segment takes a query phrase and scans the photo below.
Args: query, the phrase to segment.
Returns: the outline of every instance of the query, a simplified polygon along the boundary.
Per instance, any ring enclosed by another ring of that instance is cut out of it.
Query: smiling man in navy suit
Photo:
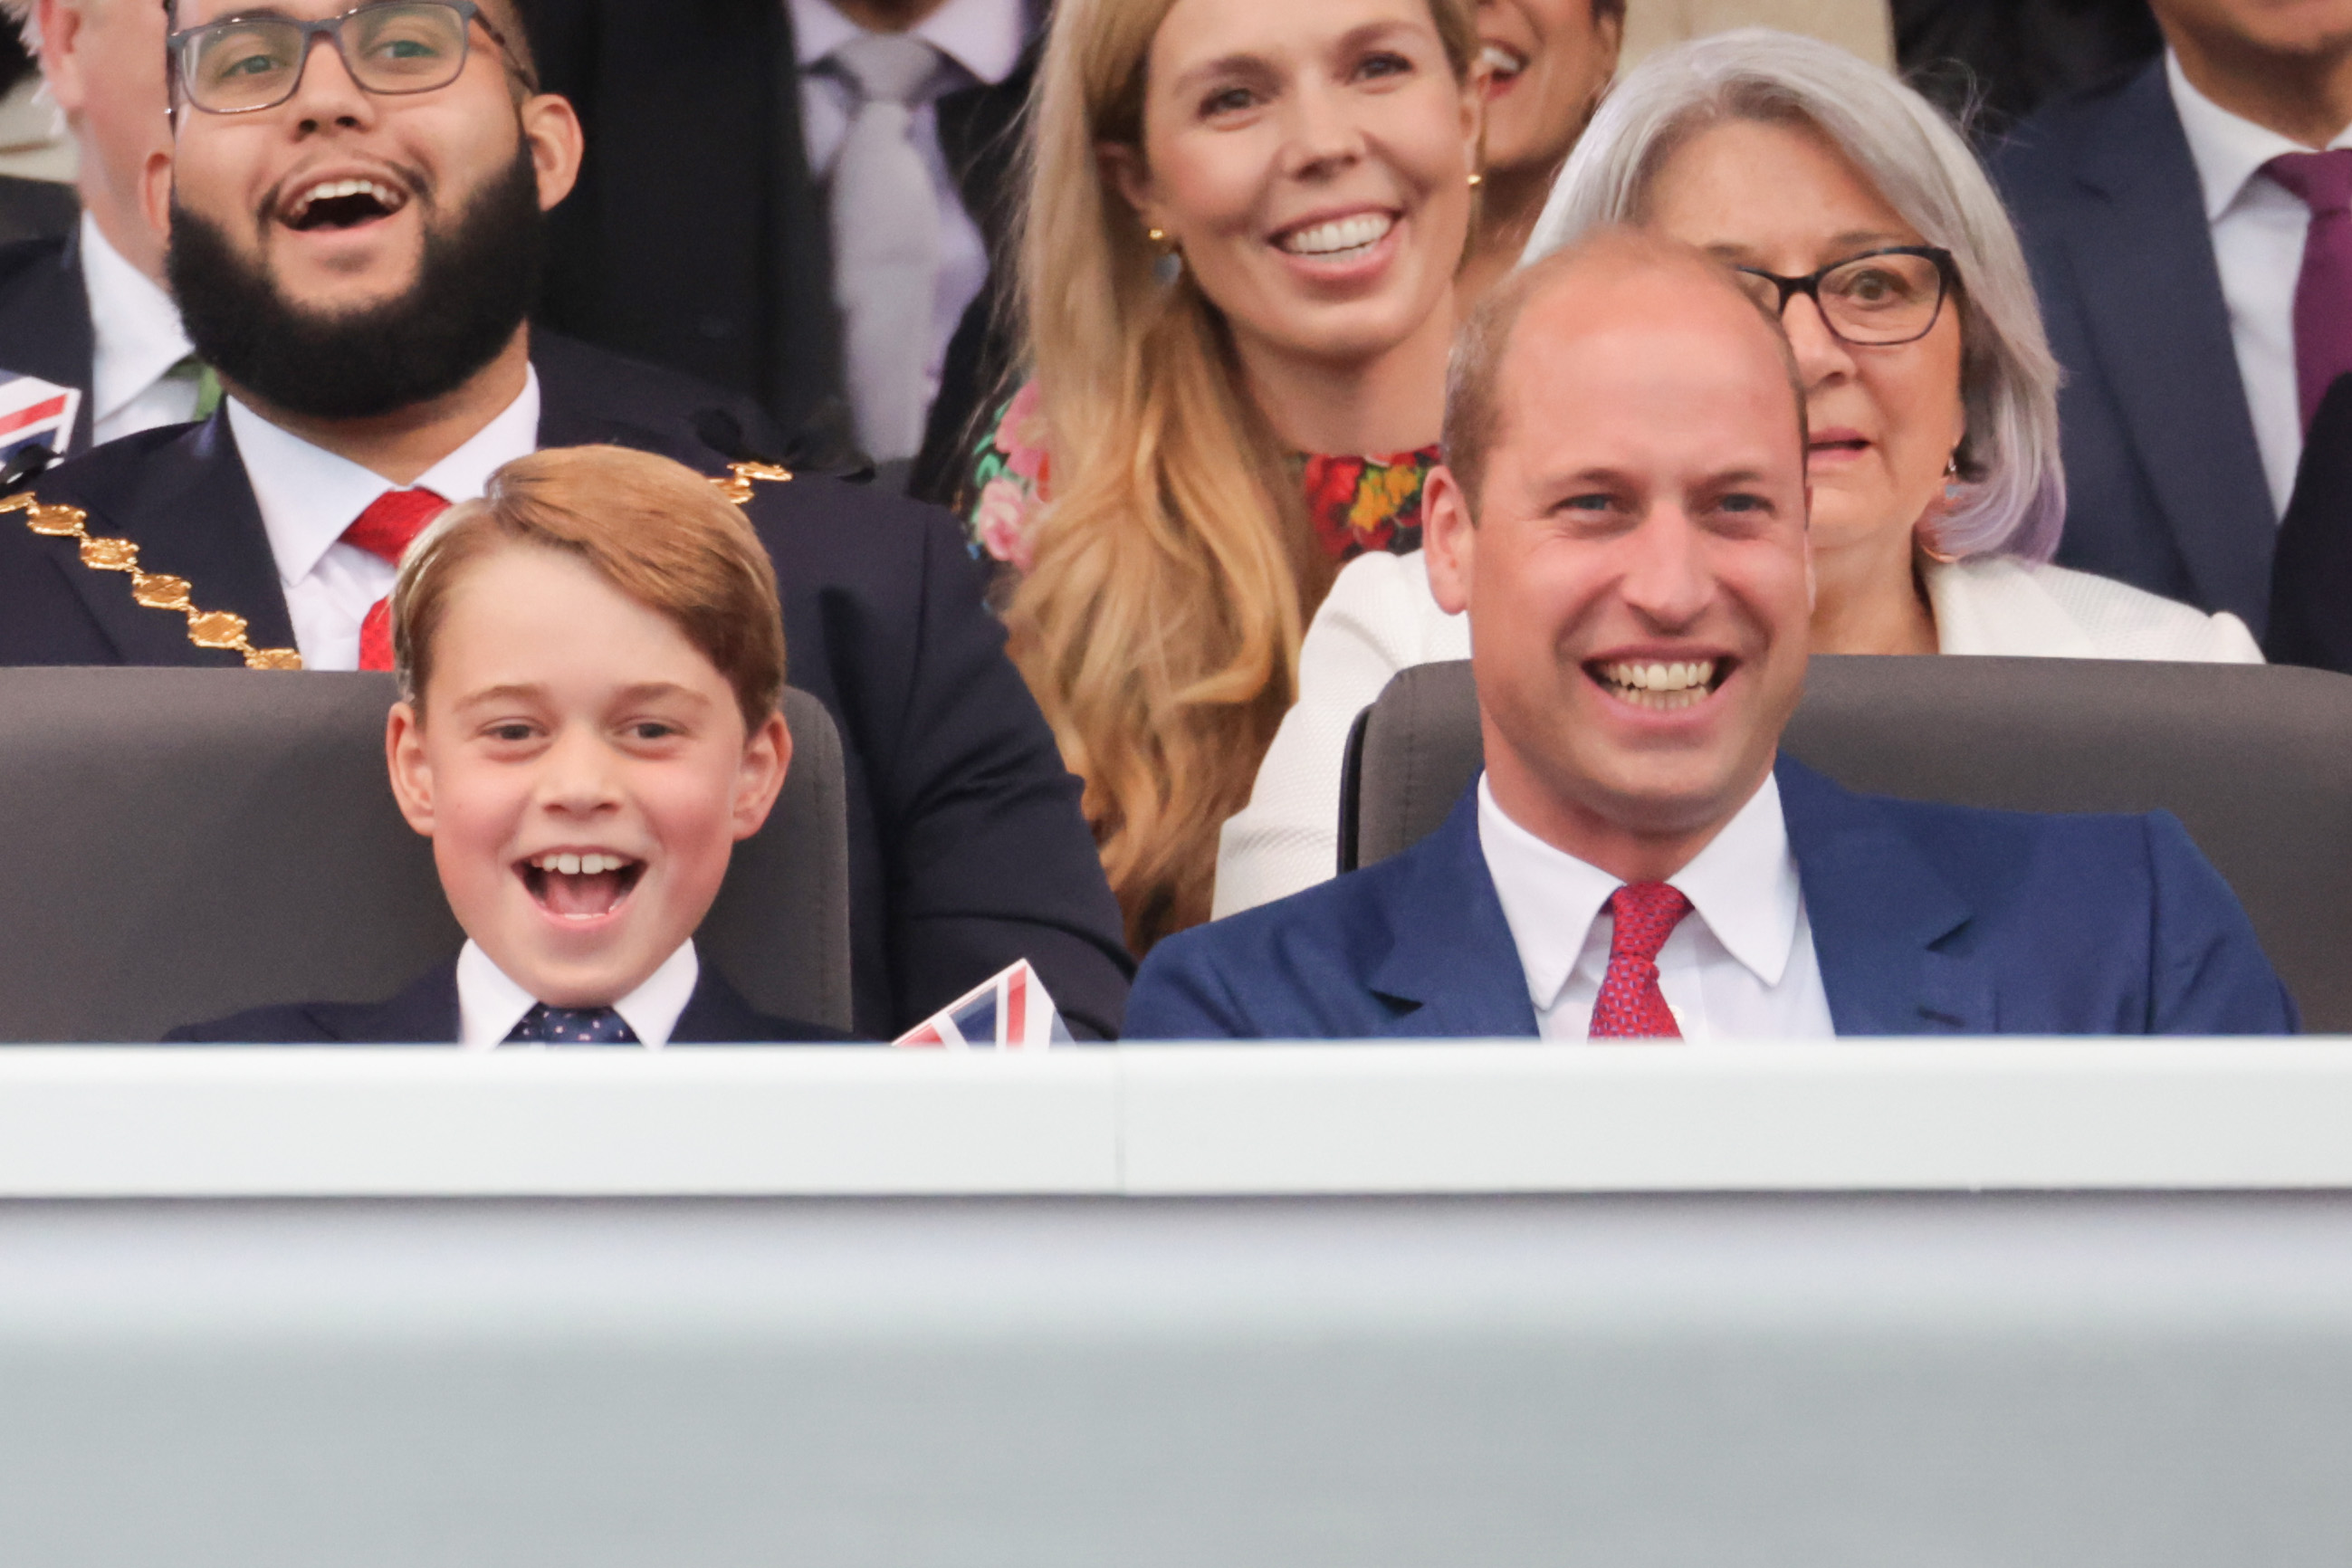
[[[1798,1037],[1930,1033],[2292,1033],[2296,1014],[2233,896],[2170,816],[2042,816],[1922,805],[1854,795],[1777,753],[1804,680],[1811,603],[1802,388],[1780,331],[1709,258],[1616,233],[1525,268],[1480,308],[1456,350],[1446,409],[1446,466],[1432,473],[1425,520],[1432,586],[1444,609],[1470,614],[1487,770],[1440,829],[1402,855],[1274,904],[1169,939],[1148,958],[1130,1001],[1127,1034],[1137,1038],[1319,1038],[1540,1036],[1549,1039]]]

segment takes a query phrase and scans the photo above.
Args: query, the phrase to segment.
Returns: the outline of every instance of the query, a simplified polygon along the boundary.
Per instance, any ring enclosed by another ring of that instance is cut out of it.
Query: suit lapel
[[[137,544],[142,570],[186,579],[192,602],[205,611],[228,611],[247,619],[248,641],[259,648],[294,646],[290,620],[265,529],[224,414],[181,432],[142,461],[123,489],[90,505],[87,528],[92,535],[127,537]],[[58,540],[59,568],[127,665],[242,666],[241,656],[232,651],[199,648],[189,641],[185,616],[137,603],[128,574],[84,566],[70,540]]]
[[[1404,1008],[1389,1033],[1402,1037],[1503,1037],[1536,1036],[1538,1027],[1517,948],[1485,861],[1477,826],[1475,786],[1464,795],[1442,827],[1399,857],[1398,875],[1374,880],[1393,941],[1368,980],[1369,989]]]
[[[410,1043],[455,1044],[460,1037],[460,1011],[454,955],[433,967],[390,1000],[375,1007],[333,1006],[310,1009],[311,1018],[329,1037],[351,1043]]]
[[[11,345],[4,371],[31,376],[82,392],[75,424],[68,437],[68,451],[79,453],[92,445],[94,333],[80,263],[79,225],[75,226],[52,257],[45,257],[29,268],[20,288],[15,290],[0,321],[0,336]]]
[[[772,3],[758,6],[761,37],[746,53],[746,65],[765,69],[766,124],[753,132],[767,138],[764,199],[769,217],[765,236],[772,273],[769,325],[769,384],[761,399],[785,430],[799,430],[822,400],[838,395],[844,384],[838,313],[834,305],[829,213],[807,159],[799,109],[800,70],[787,6]]]
[[[2265,605],[2276,522],[2242,384],[2196,169],[2159,60],[2126,89],[2075,163],[2075,178],[2095,198],[2078,206],[2065,233],[2069,260],[2091,338],[2179,548],[2206,602],[2260,617]]]
[[[1963,959],[1937,950],[1937,943],[1969,922],[1972,910],[1925,857],[1881,802],[1852,793],[1784,756],[1776,768],[1789,839],[1798,865],[1812,938],[1836,1032],[1840,1036],[1890,1036],[1928,1033],[1992,1033],[1998,1021],[1992,977]]]

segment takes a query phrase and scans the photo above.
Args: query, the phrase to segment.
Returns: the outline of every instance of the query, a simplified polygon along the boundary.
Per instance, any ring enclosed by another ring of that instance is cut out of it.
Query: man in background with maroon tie
[[[1811,602],[1803,388],[1780,326],[1709,257],[1621,233],[1555,255],[1513,275],[1466,325],[1449,378],[1444,465],[1431,474],[1424,523],[1433,591],[1446,611],[1469,615],[1486,769],[1442,827],[1400,855],[1290,898],[1168,940],[1146,960],[1129,1006],[1129,1038],[1538,1037],[1551,1040],[1759,1039],[1922,1034],[2292,1033],[2296,1014],[2235,898],[2170,816],[2048,817],[1859,796],[1778,753],[1803,685]]]
[[[258,16],[228,0],[180,0],[172,18],[173,152],[150,162],[146,193],[190,337],[229,394],[212,419],[125,437],[48,472],[0,519],[0,664],[217,664],[269,669],[390,668],[381,605],[404,547],[447,504],[478,497],[494,469],[539,447],[610,443],[657,452],[714,477],[779,445],[757,406],[686,378],[530,329],[547,212],[568,194],[584,152],[579,123],[564,99],[538,90],[529,43],[512,0],[416,0],[348,9],[348,0],[294,0]],[[1130,964],[1070,776],[988,613],[957,526],[944,512],[824,477],[753,464],[730,486],[775,562],[796,684],[826,704],[841,733],[846,763],[854,1013],[859,1033],[888,1038],[1018,959],[1029,958],[1078,1031],[1115,1032]]]

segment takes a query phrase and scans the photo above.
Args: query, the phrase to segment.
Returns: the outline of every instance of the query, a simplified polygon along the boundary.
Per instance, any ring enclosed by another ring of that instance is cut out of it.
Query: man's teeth
[[[1665,710],[1689,707],[1706,699],[1714,680],[1717,665],[1713,659],[1684,662],[1617,663],[1604,667],[1602,673],[1621,699],[1640,707]]]
[[[621,869],[630,862],[621,857],[595,852],[582,854],[562,852],[545,854],[533,858],[530,864],[541,871],[572,875],[594,875]]]
[[[1484,46],[1481,52],[1481,60],[1495,75],[1502,77],[1514,77],[1525,69],[1526,60],[1519,55],[1501,46],[1490,43]]]
[[[302,194],[298,205],[300,210],[306,210],[318,202],[363,195],[371,196],[388,210],[397,207],[403,199],[389,187],[373,180],[351,178],[320,182]]]
[[[1370,213],[1347,217],[1291,233],[1281,239],[1281,247],[1295,255],[1328,256],[1369,247],[1385,237],[1395,224],[1393,214]]]

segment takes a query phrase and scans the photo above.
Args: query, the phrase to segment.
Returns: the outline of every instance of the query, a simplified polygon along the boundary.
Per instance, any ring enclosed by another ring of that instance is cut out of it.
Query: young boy
[[[401,699],[390,712],[385,744],[393,790],[410,826],[430,838],[444,890],[468,939],[461,952],[386,1003],[265,1007],[175,1033],[174,1039],[278,1043],[457,1041],[468,1047],[843,1039],[824,1026],[760,1016],[698,957],[692,937],[719,891],[734,843],[757,832],[779,795],[792,744],[779,709],[785,654],[773,570],[754,530],[709,482],[669,459],[614,447],[542,450],[500,468],[482,500],[454,507],[407,550],[388,603]]]

